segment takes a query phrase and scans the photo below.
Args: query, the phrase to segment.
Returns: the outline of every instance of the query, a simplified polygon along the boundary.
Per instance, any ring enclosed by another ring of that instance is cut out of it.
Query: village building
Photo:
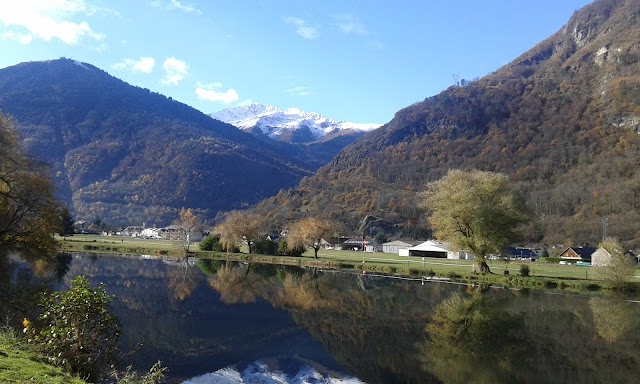
[[[414,244],[398,240],[394,241],[385,243],[382,244],[382,252],[384,253],[395,254],[399,254],[400,249],[407,249],[416,245],[418,244]]]
[[[502,256],[511,259],[529,259],[532,261],[537,260],[538,256],[535,251],[529,248],[523,247],[505,247],[502,251]]]
[[[365,246],[366,246],[367,241],[363,239],[359,239],[351,238],[341,243],[341,249],[344,250],[359,251],[363,251]]]
[[[161,239],[160,233],[160,229],[153,227],[155,228],[145,228],[140,232],[140,236],[144,238],[153,239]]]
[[[371,240],[367,242],[365,246],[365,252],[382,252],[382,244],[381,244],[375,240]]]
[[[399,249],[399,255],[404,256],[429,257],[442,258],[464,260],[470,260],[474,258],[472,254],[465,251],[453,248],[450,244],[433,240],[429,240],[416,246],[405,249]]]
[[[608,266],[611,262],[611,254],[605,249],[601,247],[600,246],[591,256],[591,262],[592,266]]]
[[[604,248],[600,247],[591,255],[591,266],[606,266],[610,265],[612,259],[612,255]],[[633,252],[628,251],[623,254],[629,261],[629,263],[634,265],[638,264],[638,257]]]
[[[564,250],[558,257],[563,260],[573,261],[587,263],[591,263],[593,253],[597,250],[597,248],[588,246],[582,247],[569,247]]]
[[[117,235],[124,236],[136,237],[140,237],[142,232],[144,228],[141,226],[128,226],[121,230],[116,233]]]

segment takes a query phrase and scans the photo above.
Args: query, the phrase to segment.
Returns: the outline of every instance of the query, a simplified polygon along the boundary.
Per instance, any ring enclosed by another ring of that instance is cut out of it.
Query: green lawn
[[[385,272],[394,271],[401,274],[411,274],[433,272],[439,276],[446,276],[453,273],[463,276],[469,276],[474,269],[474,260],[455,260],[435,258],[407,257],[393,254],[330,250],[319,250],[319,262],[331,263],[371,271]],[[184,254],[181,243],[173,241],[144,239],[118,236],[108,237],[96,235],[76,235],[68,238],[64,241],[64,248],[76,251],[99,251],[103,252],[160,255],[176,256]],[[511,277],[519,274],[520,266],[524,264],[529,266],[531,276],[541,278],[577,280],[598,282],[602,280],[599,268],[515,260],[508,262],[500,260],[489,260],[488,263],[493,272],[502,276],[507,269]],[[300,258],[294,258],[274,257],[274,262],[281,262],[285,260],[294,264],[308,265],[308,263],[314,263],[313,250],[309,250]],[[190,248],[193,256],[210,257],[220,257],[226,254],[199,251],[198,245],[194,243]],[[635,269],[634,282],[640,275],[640,270]],[[267,261],[272,257],[268,256],[262,256],[259,261]],[[248,251],[246,245],[240,249],[244,254]],[[237,255],[243,257],[249,255]]]
[[[56,235],[56,239],[60,243],[63,250],[84,251],[98,251],[116,253],[149,254],[149,255],[168,254],[183,254],[182,243],[174,241],[136,238],[123,236],[80,235],[75,235],[63,238]],[[197,244],[191,244],[191,250],[197,250]],[[99,249],[90,249],[92,248],[101,248]]]
[[[429,258],[411,257],[400,256],[393,254],[359,252],[349,251],[321,250],[318,255],[320,259],[362,264],[374,263],[404,269],[431,270],[440,275],[451,271],[461,274],[470,274],[474,269],[474,260],[456,260],[436,258]],[[518,274],[521,265],[529,266],[531,276],[557,278],[562,278],[592,280],[600,280],[601,278],[598,268],[569,265],[565,265],[517,260],[507,262],[500,260],[489,260],[488,264],[494,273],[501,274],[507,269],[511,275]],[[304,256],[313,257],[313,251],[304,253]],[[636,275],[640,274],[640,271],[636,269]]]
[[[67,383],[74,384],[84,384],[85,382],[77,378],[71,376],[63,372],[60,368],[52,366],[46,363],[45,359],[37,354],[31,345],[24,339],[15,334],[13,330],[0,330],[0,383],[40,383],[63,384]]]

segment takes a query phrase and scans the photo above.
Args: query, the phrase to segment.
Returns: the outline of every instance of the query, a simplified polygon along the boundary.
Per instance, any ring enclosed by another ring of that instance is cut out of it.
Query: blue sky
[[[19,0],[0,2],[0,69],[22,62],[67,57],[92,64],[127,82],[174,98],[206,113],[253,102],[320,113],[334,120],[364,123],[387,123],[397,110],[438,93],[454,83],[455,79],[470,79],[488,74],[509,62],[561,28],[576,10],[591,2],[587,0],[450,0],[444,1],[332,0]]]

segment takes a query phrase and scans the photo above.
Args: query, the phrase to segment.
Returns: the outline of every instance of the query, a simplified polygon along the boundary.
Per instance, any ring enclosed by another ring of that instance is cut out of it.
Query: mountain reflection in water
[[[191,379],[195,383],[268,382],[465,383],[554,383],[635,382],[640,371],[640,305],[613,298],[492,289],[480,291],[471,287],[376,277],[366,275],[317,271],[292,267],[204,260],[193,262],[152,260],[129,257],[76,255],[63,266],[54,263],[48,275],[45,267],[30,263],[33,273],[61,279],[58,287],[63,288],[76,275],[86,275],[93,284],[104,282],[110,294],[117,295],[112,308],[122,322],[121,350],[128,353],[125,359],[137,369],[144,371],[159,359],[168,367],[171,383]],[[18,292],[11,285],[23,281],[18,273],[3,265],[0,292]]]

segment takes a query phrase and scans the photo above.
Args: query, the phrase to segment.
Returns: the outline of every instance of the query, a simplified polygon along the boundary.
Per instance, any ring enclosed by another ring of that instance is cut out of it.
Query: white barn
[[[461,250],[453,250],[450,244],[433,240],[429,240],[418,245],[407,249],[406,254],[399,254],[403,256],[432,257],[440,258],[468,260],[475,258],[472,254]]]
[[[414,244],[407,243],[402,241],[397,240],[395,241],[384,243],[382,245],[382,252],[385,253],[399,254],[400,250],[403,249],[407,249],[413,246]]]

